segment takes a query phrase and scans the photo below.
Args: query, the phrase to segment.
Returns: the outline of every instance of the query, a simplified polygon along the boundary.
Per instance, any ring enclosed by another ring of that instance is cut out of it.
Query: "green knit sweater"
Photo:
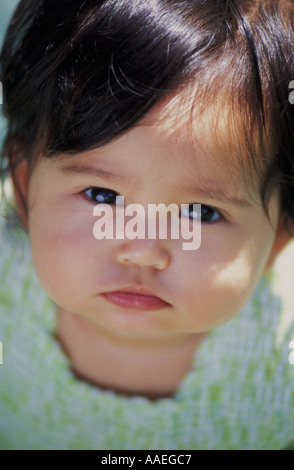
[[[128,397],[99,389],[76,378],[71,371],[68,360],[54,336],[56,318],[54,306],[38,282],[32,265],[29,241],[23,232],[1,218],[0,229],[0,336],[3,364],[0,359],[0,449],[149,449],[168,450],[187,449],[283,449],[294,439],[294,373],[290,344],[294,337],[294,305],[283,291],[289,275],[279,278],[268,277],[261,280],[251,300],[234,319],[211,332],[203,342],[195,357],[193,370],[186,375],[173,398],[152,401],[138,397]],[[291,246],[285,259],[294,258]]]

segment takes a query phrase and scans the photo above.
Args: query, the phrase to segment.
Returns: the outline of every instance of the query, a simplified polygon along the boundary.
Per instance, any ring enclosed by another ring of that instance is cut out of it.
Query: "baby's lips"
[[[112,291],[100,294],[112,303],[121,307],[126,308],[146,310],[154,310],[166,307],[171,305],[156,294],[155,292],[147,288],[139,286],[129,286],[122,288],[118,288]]]

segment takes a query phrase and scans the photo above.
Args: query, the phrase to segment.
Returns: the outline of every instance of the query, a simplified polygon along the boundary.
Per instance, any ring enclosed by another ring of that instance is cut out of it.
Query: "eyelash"
[[[92,201],[97,204],[107,204],[114,205],[119,194],[111,190],[106,188],[94,187],[90,187],[85,190],[81,192],[88,199]],[[204,223],[210,223],[210,224],[219,222],[221,220],[226,220],[221,211],[211,206],[201,204],[201,222]],[[183,207],[184,216],[190,215],[194,212],[193,203],[192,204],[188,204]],[[207,219],[212,212],[214,215],[211,220],[205,220],[205,216]],[[198,212],[196,211],[197,218],[192,217],[191,220],[196,220],[199,216]],[[100,196],[100,200],[96,198]],[[205,213],[203,215],[202,211]]]

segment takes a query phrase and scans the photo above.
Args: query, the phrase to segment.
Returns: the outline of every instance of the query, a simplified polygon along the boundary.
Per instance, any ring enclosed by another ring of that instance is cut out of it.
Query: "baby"
[[[283,309],[271,291],[269,272],[276,258],[291,238],[294,215],[293,107],[289,100],[289,84],[293,78],[294,8],[292,0],[246,1],[152,0],[148,2],[123,0],[39,0],[21,0],[10,24],[2,50],[0,79],[3,85],[4,112],[7,122],[2,167],[7,169],[13,183],[18,219],[29,236],[30,246],[20,231],[2,220],[1,237],[0,339],[4,348],[0,392],[1,402],[0,447],[5,448],[64,448],[77,449],[144,448],[181,449],[284,448],[293,438],[291,420],[294,415],[294,372],[284,355],[293,333],[293,312],[279,348],[274,345]],[[202,230],[199,249],[183,250],[183,231],[178,237],[136,236],[95,237],[93,230],[99,206],[106,212],[105,224],[111,223],[121,209],[117,202],[123,200],[126,211],[133,203],[142,209],[139,219],[148,225],[150,205],[177,206],[179,224]],[[38,281],[35,277],[29,260],[31,255]],[[265,345],[264,356],[257,351]]]

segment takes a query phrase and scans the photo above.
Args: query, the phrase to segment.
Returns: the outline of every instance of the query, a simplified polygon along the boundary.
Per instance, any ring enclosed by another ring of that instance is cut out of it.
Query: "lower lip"
[[[146,295],[129,293],[121,292],[111,292],[109,293],[105,293],[101,295],[111,303],[120,307],[124,308],[149,311],[152,310],[157,310],[169,306],[169,304],[160,299],[156,297]]]

